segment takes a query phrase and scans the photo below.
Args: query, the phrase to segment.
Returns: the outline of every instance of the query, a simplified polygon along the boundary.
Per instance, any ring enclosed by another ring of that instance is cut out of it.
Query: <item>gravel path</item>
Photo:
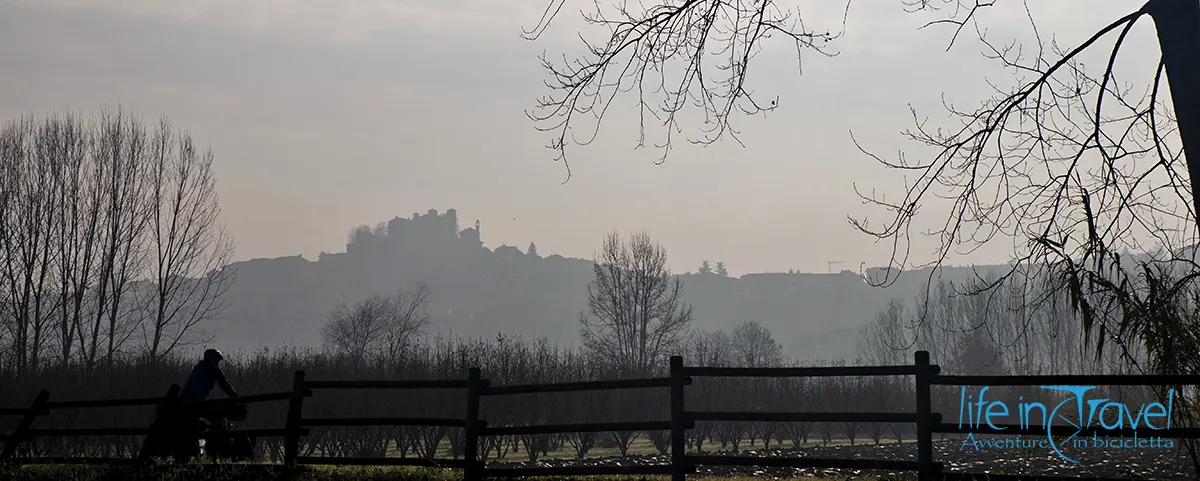
[[[1029,474],[1137,479],[1200,479],[1183,449],[1132,449],[1094,448],[1064,450],[1065,454],[1080,462],[1072,464],[1050,451],[1034,448],[1023,453],[1013,449],[974,450],[970,447],[960,449],[961,441],[935,441],[935,459],[943,463],[947,471],[979,473]],[[816,447],[793,449],[743,451],[742,456],[799,456],[816,458],[910,460],[916,460],[916,445],[912,443],[900,444]],[[813,476],[864,479],[881,475],[891,475],[915,478],[915,474],[854,470],[799,468],[775,468],[700,466],[696,472],[703,475],[782,477],[798,477]],[[538,461],[537,466],[669,464],[669,456],[632,456],[624,458],[591,458],[583,460],[560,460]],[[526,467],[529,463],[496,463],[497,467]]]

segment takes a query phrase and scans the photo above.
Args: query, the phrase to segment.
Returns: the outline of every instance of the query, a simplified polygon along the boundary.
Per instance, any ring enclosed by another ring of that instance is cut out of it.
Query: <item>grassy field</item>
[[[660,454],[650,440],[640,437],[631,443],[628,455],[655,455]],[[551,451],[544,456],[539,455],[539,460],[574,459],[576,454],[569,444],[564,444],[560,450]],[[599,458],[620,456],[619,448],[597,446],[588,451],[586,458]],[[522,462],[529,461],[522,445],[520,452],[508,451],[505,456],[498,459],[503,461]],[[773,440],[770,444],[770,449],[787,449],[796,447],[793,442],[789,441],[780,442]],[[739,450],[751,450],[764,449],[762,442],[750,443],[745,441],[739,444]],[[723,451],[719,442],[704,442],[703,449],[705,453]],[[438,457],[445,458],[451,457],[448,443],[444,443],[438,451]],[[850,441],[846,439],[832,439],[827,446],[834,446],[851,445]],[[857,438],[854,445],[874,445],[874,441],[869,439]],[[808,443],[799,447],[815,447],[824,446],[821,442],[810,439]],[[388,456],[399,456],[399,451],[393,448],[388,451]],[[895,444],[897,440],[884,438],[881,444]],[[494,451],[488,455],[488,461],[497,460]],[[733,445],[728,445],[724,450],[731,450]],[[689,448],[687,452],[691,453],[693,450]],[[410,451],[409,456],[414,456]],[[912,442],[911,439],[904,442]]]
[[[160,466],[138,467],[121,466],[33,465],[0,468],[0,479],[7,481],[61,480],[78,481],[159,480],[170,481],[197,480],[231,481],[236,480],[270,481],[275,480],[314,481],[369,480],[436,481],[456,481],[461,479],[461,474],[455,470],[397,467],[342,467],[306,466],[287,476],[276,466],[236,464],[198,464],[181,466],[166,464]],[[601,477],[540,478],[544,481],[586,480],[591,481],[668,481],[669,477],[656,476],[642,477],[605,476]],[[659,454],[649,439],[636,439],[630,446],[629,455],[644,455]],[[587,458],[601,458],[621,455],[616,447],[597,447],[589,451]],[[561,448],[538,459],[572,459],[576,456],[568,444]],[[501,460],[521,462],[528,461],[522,445],[520,452],[509,451]],[[764,478],[744,477],[706,477],[708,481],[759,481]],[[761,442],[753,444],[744,442],[738,446],[741,450],[764,449]],[[705,453],[720,450],[720,443],[704,443]],[[773,441],[770,448],[775,449],[794,447],[791,442],[778,443]],[[443,446],[437,455],[442,458],[451,458],[448,446]],[[810,481],[834,481],[840,478],[810,478],[798,478]],[[848,440],[831,440],[830,446],[850,444]],[[856,444],[873,444],[874,441],[858,439]],[[399,456],[399,452],[390,449],[389,456]],[[819,442],[811,442],[806,446],[821,446]],[[893,444],[896,440],[882,440],[886,444]],[[488,460],[496,460],[493,452]]]

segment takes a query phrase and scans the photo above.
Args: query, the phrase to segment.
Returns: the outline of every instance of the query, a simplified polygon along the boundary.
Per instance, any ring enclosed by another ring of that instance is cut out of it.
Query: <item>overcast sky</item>
[[[806,55],[801,76],[787,44],[774,44],[751,66],[755,91],[780,96],[782,106],[767,117],[735,119],[746,148],[730,141],[706,148],[678,146],[664,165],[653,164],[658,152],[635,149],[632,110],[613,113],[595,144],[572,150],[572,179],[563,185],[566,171],[543,146],[551,139],[524,116],[539,96],[548,94],[537,55],[578,53],[578,31],[594,37],[577,13],[592,1],[571,0],[547,36],[535,43],[518,38],[522,28],[536,24],[545,0],[0,0],[0,117],[68,110],[90,112],[118,104],[151,120],[162,113],[215,151],[224,220],[236,244],[238,259],[343,251],[349,229],[427,210],[456,208],[463,228],[479,219],[487,246],[537,244],[541,252],[589,258],[607,230],[646,230],[668,248],[674,271],[694,270],[701,260],[724,261],[732,274],[795,269],[824,273],[828,261],[845,261],[839,268],[886,263],[889,247],[851,229],[847,215],[884,221],[885,212],[861,205],[851,186],[898,194],[905,179],[857,152],[848,133],[884,155],[911,149],[899,133],[913,124],[908,105],[942,123],[941,94],[957,105],[974,106],[989,95],[988,80],[1007,86],[1011,78],[982,57],[972,34],[947,53],[948,27],[917,29],[934,16],[905,14],[899,0],[853,0],[844,37],[836,41],[837,58]],[[1041,32],[1071,46],[1137,6],[1138,1],[1062,1],[1034,4]],[[1029,34],[1028,21],[1021,3],[1006,1],[982,16],[982,24],[998,37]],[[777,0],[804,9],[807,23],[840,30],[843,2]],[[1137,28],[1129,48],[1157,59],[1152,29]],[[997,245],[955,263],[1005,261],[1012,243]],[[920,260],[929,260],[930,243],[914,252]],[[937,205],[929,205],[927,223],[937,222]]]

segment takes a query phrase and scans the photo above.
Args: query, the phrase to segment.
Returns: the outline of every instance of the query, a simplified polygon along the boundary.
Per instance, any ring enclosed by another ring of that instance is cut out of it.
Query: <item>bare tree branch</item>
[[[665,161],[676,133],[683,133],[682,114],[688,106],[698,109],[701,136],[687,138],[688,142],[703,145],[714,143],[727,135],[737,141],[738,131],[730,125],[730,114],[756,115],[777,108],[777,99],[768,101],[756,95],[746,84],[749,65],[766,40],[775,35],[794,46],[799,67],[804,50],[833,57],[827,45],[842,34],[814,30],[805,25],[798,11],[781,8],[775,0],[671,0],[650,6],[622,0],[609,7],[607,1],[593,0],[594,10],[582,15],[587,24],[607,28],[609,36],[604,42],[592,42],[580,37],[588,52],[582,59],[553,61],[543,54],[541,61],[550,77],[545,83],[553,93],[538,100],[535,109],[526,113],[541,131],[552,132],[553,138],[547,147],[556,151],[556,160],[562,160],[570,177],[566,150],[568,144],[587,145],[596,138],[603,117],[618,94],[636,89],[640,134],[636,147],[645,147],[648,122],[657,122],[667,137],[655,146],[663,152],[658,162]],[[552,0],[537,25],[524,35],[531,40],[541,37],[567,0]],[[592,117],[596,122],[590,132],[578,137],[570,131],[583,117]]]

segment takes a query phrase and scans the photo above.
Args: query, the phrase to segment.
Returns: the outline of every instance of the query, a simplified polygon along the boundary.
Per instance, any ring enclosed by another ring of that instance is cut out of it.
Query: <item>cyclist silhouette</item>
[[[205,400],[214,387],[218,384],[229,397],[237,397],[238,393],[229,383],[219,365],[224,358],[220,351],[213,349],[209,349],[204,352],[203,360],[196,364],[192,371],[186,384],[180,393],[180,400],[185,401],[198,401]]]

